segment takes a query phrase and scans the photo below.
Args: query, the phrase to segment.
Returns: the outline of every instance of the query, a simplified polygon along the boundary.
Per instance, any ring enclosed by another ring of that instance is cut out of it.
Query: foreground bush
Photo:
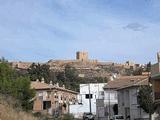
[[[74,116],[71,114],[64,114],[62,118],[60,119],[63,120],[74,120]]]
[[[17,104],[16,100],[9,98],[9,100],[4,97],[1,95],[0,96],[0,120],[38,120],[38,119],[34,117],[29,113],[23,112],[22,113],[21,108],[17,107],[19,106],[15,107],[16,103],[18,106],[18,102]]]
[[[32,108],[31,100],[35,95],[35,94],[34,90],[30,89],[30,79],[27,77],[17,76],[17,74],[16,74],[14,69],[12,69],[12,67],[6,62],[0,62],[0,93],[4,95],[5,96],[11,96],[17,100],[19,101],[19,105],[24,109],[22,110],[31,110]]]

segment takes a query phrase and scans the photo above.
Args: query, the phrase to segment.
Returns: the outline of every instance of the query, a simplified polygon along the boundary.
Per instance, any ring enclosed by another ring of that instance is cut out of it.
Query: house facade
[[[138,98],[137,100],[138,96],[137,98],[139,90],[139,89],[141,86],[148,85],[148,78],[144,78],[146,79],[132,79],[128,80],[128,83],[123,85],[119,88],[117,89],[118,93],[118,112],[119,110],[118,114],[123,115],[126,120],[136,120],[143,119],[147,120],[149,119],[149,115],[142,109],[138,103]]]
[[[36,90],[36,96],[34,97],[33,104],[33,111],[36,112],[44,112],[44,113],[52,115],[57,114],[64,114],[69,112],[69,107],[71,104],[75,104],[75,103],[77,100],[77,95],[78,93],[74,91],[66,89],[65,88],[64,86],[62,87],[59,86],[58,83],[54,85],[52,83],[48,84],[44,83],[44,81],[40,82],[38,81],[34,81],[36,82],[31,82],[31,88]]]
[[[110,119],[109,118],[111,119],[114,114],[114,112],[113,107],[118,104],[117,91],[116,92],[117,86],[113,86],[112,83],[112,81],[107,82],[109,83],[104,87],[104,101],[105,115],[106,119]]]
[[[157,56],[158,62],[152,65],[151,68],[151,78],[153,93],[153,97],[154,103],[156,107],[155,113],[156,111],[157,115],[158,113],[157,118],[154,119],[159,120],[160,118],[160,52],[156,54],[158,55]]]
[[[95,116],[96,114],[96,103],[97,99],[104,99],[104,92],[103,87],[107,84],[105,83],[92,83],[88,84],[80,84],[80,92],[78,96],[78,103],[74,105],[71,105],[70,108],[70,113],[72,113],[75,117],[76,118],[82,118],[84,112],[92,112]],[[91,94],[91,98],[89,101],[89,92]]]
[[[142,80],[146,78],[146,76],[117,76],[117,77],[107,83],[107,84],[104,88],[104,102],[106,114],[108,119],[112,119],[113,115],[119,114],[123,114],[120,112],[122,111],[120,106],[118,106],[122,103],[121,102],[125,103],[124,102],[128,97],[124,99],[120,99],[119,97],[123,95],[120,95],[119,91],[116,91],[119,89],[125,86],[127,86],[131,84],[133,80],[140,81],[138,80]]]

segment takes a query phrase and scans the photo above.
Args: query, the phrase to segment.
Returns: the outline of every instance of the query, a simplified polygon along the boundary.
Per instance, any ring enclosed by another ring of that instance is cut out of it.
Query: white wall
[[[74,114],[75,116],[75,117],[79,115],[80,116],[85,112],[90,112],[89,105],[89,99],[86,99],[86,94],[89,94],[89,84],[80,84],[80,93],[78,98],[80,99],[78,101],[80,102],[81,100],[82,104],[83,105],[70,105],[70,113]],[[104,93],[103,88],[104,87],[106,83],[91,83],[90,86],[90,94],[92,94],[91,105],[91,112],[94,114],[96,114],[96,99],[100,99],[103,98],[104,95],[103,94]],[[102,94],[100,94],[101,92]]]
[[[118,103],[117,91],[115,90],[109,89],[105,89],[104,92],[104,104],[107,105],[108,105],[110,101],[110,105],[111,103],[113,105]]]
[[[134,120],[136,118],[148,118],[148,114],[144,112],[144,110],[143,109],[138,107],[140,105],[137,102],[138,87],[131,87],[123,89],[122,89],[118,91],[118,104],[119,114],[123,115],[125,118],[126,112],[126,110],[124,109],[129,108],[128,110],[128,114],[130,114],[130,120]]]
[[[109,113],[109,107],[110,109],[110,116],[112,117],[114,115],[113,106],[116,104],[118,104],[117,91],[113,89],[105,89],[104,92],[104,101],[105,111]]]

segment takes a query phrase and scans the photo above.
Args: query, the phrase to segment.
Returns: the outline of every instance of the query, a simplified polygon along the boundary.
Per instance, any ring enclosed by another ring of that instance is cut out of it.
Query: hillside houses
[[[44,80],[41,81],[43,82],[39,82],[37,79],[37,81],[31,82],[31,88],[35,90],[36,91],[36,95],[33,100],[33,111],[36,112],[44,112],[48,114],[54,115],[55,114],[64,114],[69,112],[69,105],[74,104],[76,103],[77,99],[77,95],[78,93],[76,92],[65,88],[65,86],[60,87],[58,83],[53,85],[52,82],[50,84],[44,83]]]
[[[136,116],[135,117],[135,113],[137,115],[137,111],[139,114],[139,110],[137,100],[138,91],[139,87],[144,85],[148,85],[148,77],[146,76],[122,76],[117,78],[116,78],[108,82],[108,83],[104,88],[104,104],[106,108],[107,114],[108,112],[107,117],[108,119],[113,117],[114,114],[116,114],[113,108],[115,104],[118,104],[118,114],[123,115],[126,120],[128,116],[130,116],[130,120],[134,120],[136,118],[140,118],[140,116]],[[141,109],[141,119],[142,117],[144,112]],[[136,106],[136,110],[135,108],[132,108]],[[132,110],[134,109],[135,111]]]

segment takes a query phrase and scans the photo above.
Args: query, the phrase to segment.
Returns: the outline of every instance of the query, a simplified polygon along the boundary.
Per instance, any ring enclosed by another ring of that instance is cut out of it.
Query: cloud
[[[141,24],[134,22],[136,23],[130,23],[124,27],[122,28],[126,29],[130,29],[134,31],[141,31],[147,28],[147,27]]]

